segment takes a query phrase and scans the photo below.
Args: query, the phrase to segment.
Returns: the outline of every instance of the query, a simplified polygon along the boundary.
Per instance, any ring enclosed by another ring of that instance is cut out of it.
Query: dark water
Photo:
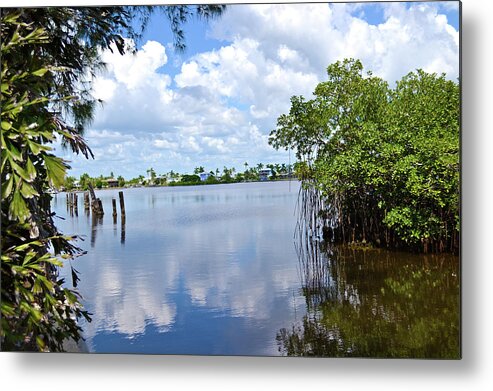
[[[460,358],[460,309],[459,266],[458,258],[450,255],[417,255],[372,249],[368,250],[341,248],[322,249],[315,243],[304,242],[297,246],[300,257],[302,287],[307,309],[302,321],[280,330],[276,337],[283,355],[302,356],[407,358]]]
[[[86,239],[78,244],[88,253],[72,263],[82,277],[78,288],[83,296],[85,307],[92,313],[93,322],[83,324],[85,338],[90,352],[235,355],[293,355],[433,357],[458,357],[459,322],[458,260],[454,257],[425,257],[385,252],[339,251],[329,253],[320,250],[318,242],[304,244],[294,238],[296,221],[295,208],[299,186],[296,182],[274,182],[184,187],[125,189],[126,220],[123,227],[119,213],[115,224],[111,210],[111,200],[118,197],[118,192],[112,190],[98,191],[106,212],[103,220],[96,220],[84,213],[80,194],[78,217],[70,216],[66,209],[65,194],[58,194],[53,203],[56,214],[67,218],[57,223],[64,233],[81,235]]]

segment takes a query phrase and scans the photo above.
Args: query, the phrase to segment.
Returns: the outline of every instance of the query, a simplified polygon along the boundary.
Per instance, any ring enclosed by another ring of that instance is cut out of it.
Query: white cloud
[[[129,54],[121,56],[115,47],[112,51],[108,50],[103,53],[102,58],[103,62],[107,64],[107,69],[114,77],[118,83],[122,83],[130,90],[146,86],[150,86],[157,82],[162,87],[166,87],[170,81],[169,76],[156,73],[156,70],[167,63],[167,57],[165,47],[157,41],[148,41],[143,47],[134,54]],[[126,40],[127,46],[131,48],[136,46],[131,40]]]
[[[416,3],[409,7],[404,3],[386,3],[379,6],[384,7],[385,20],[379,26],[371,25],[364,20],[352,15],[353,11],[362,7],[361,5],[339,4],[279,4],[231,7],[228,17],[218,20],[214,26],[214,37],[236,41],[247,38],[259,42],[258,50],[268,59],[279,59],[282,64],[290,57],[298,57],[296,70],[315,74],[321,79],[325,77],[325,69],[332,62],[348,57],[360,58],[366,67],[390,82],[394,82],[409,72],[419,68],[427,69],[440,61],[448,66],[444,70],[452,80],[458,76],[458,33],[452,26],[447,24],[446,16],[438,13],[438,6],[434,3]],[[450,8],[458,3],[450,2]],[[303,59],[309,59],[308,63]]]
[[[111,80],[100,77],[95,80],[93,84],[93,96],[97,99],[103,100],[104,101],[108,101],[112,99],[115,91],[117,87],[117,83]]]
[[[245,39],[235,42],[231,45],[223,47],[216,51],[208,52],[197,55],[193,60],[182,65],[181,73],[174,78],[179,87],[184,87],[201,86],[227,97],[236,97],[242,99],[253,99],[255,91],[246,83],[259,77],[257,66],[260,54],[257,50],[258,46],[258,42],[250,39]]]
[[[152,142],[153,146],[154,146],[160,149],[174,149],[178,147],[178,145],[165,139],[157,139]]]
[[[289,100],[292,95],[299,94],[309,95],[319,80],[315,74],[310,71],[308,64],[297,51],[282,44],[276,45],[276,55],[272,57],[267,53],[261,50],[261,42],[248,38],[236,38],[231,44],[214,51],[199,54],[189,61],[182,65],[181,72],[174,78],[179,87],[205,87],[220,100],[225,98],[232,99],[240,104],[247,103],[250,110],[244,112],[257,120],[264,119],[260,125],[264,133],[268,133],[274,126],[276,117],[289,109]]]
[[[166,298],[166,289],[173,289],[176,285],[178,271],[173,264],[168,264],[164,272],[157,276],[152,273],[143,273],[139,270],[129,281],[128,276],[123,276],[120,269],[115,260],[106,258],[104,263],[97,267],[99,272],[94,285],[90,290],[98,292],[90,299],[94,307],[93,312],[100,316],[93,316],[93,321],[85,325],[84,333],[90,345],[98,330],[105,329],[125,334],[129,339],[144,332],[147,324],[152,323],[162,332],[169,330],[174,323],[176,315],[176,305]],[[161,286],[163,282],[167,285],[160,290],[161,294],[155,294],[151,287]],[[89,257],[87,262],[93,262],[98,260]]]
[[[210,168],[235,165],[240,169],[245,160],[252,163],[284,162],[288,154],[274,151],[267,143],[269,132],[275,127],[277,117],[289,110],[291,95],[302,95],[309,97],[318,83],[326,78],[326,67],[334,61],[349,57],[360,58],[368,70],[392,83],[411,71],[420,68],[430,72],[446,72],[449,79],[457,79],[459,66],[459,33],[450,25],[440,10],[450,11],[456,2],[439,4],[431,3],[381,3],[384,17],[380,24],[373,26],[357,15],[364,15],[365,6],[358,4],[277,4],[231,5],[223,17],[213,23],[209,36],[220,40],[216,49],[197,53],[182,62],[174,78],[165,72],[177,58],[169,60],[166,45],[155,41],[148,41],[134,54],[119,55],[117,50],[103,52],[103,59],[107,64],[107,70],[94,81],[94,95],[104,101],[103,107],[97,111],[94,124],[87,136],[96,156],[93,173],[86,162],[75,158],[73,165],[77,176],[85,170],[98,175],[116,160],[127,176],[137,176],[151,165],[161,171],[170,170],[187,171],[198,165],[210,165]]]

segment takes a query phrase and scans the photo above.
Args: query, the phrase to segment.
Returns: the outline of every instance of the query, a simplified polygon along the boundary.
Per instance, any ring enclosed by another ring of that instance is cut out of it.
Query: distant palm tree
[[[149,175],[150,179],[150,183],[153,184],[154,184],[156,178],[156,174],[153,168],[151,167],[150,169],[146,170],[146,173]]]

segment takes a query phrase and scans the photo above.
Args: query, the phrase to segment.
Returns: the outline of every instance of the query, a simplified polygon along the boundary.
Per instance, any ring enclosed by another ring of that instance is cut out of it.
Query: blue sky
[[[141,42],[135,43],[138,50],[136,55],[105,52],[102,56],[108,68],[93,81],[94,96],[103,100],[105,105],[97,110],[94,122],[87,130],[85,136],[95,155],[94,161],[76,157],[65,151],[58,151],[73,165],[69,175],[78,176],[85,172],[94,176],[113,172],[128,179],[143,174],[151,167],[160,175],[172,170],[185,173],[200,165],[209,170],[234,166],[239,172],[244,169],[243,163],[288,163],[288,151],[274,151],[267,143],[269,132],[275,128],[277,117],[289,110],[289,100],[292,95],[310,96],[317,84],[325,79],[325,68],[331,63],[349,57],[361,59],[366,69],[392,83],[419,67],[429,72],[446,73],[448,78],[456,80],[459,72],[458,2],[386,3],[339,3],[230,5],[222,17],[208,24],[194,20],[185,27],[187,46],[186,53],[175,53],[172,46],[172,37],[167,23],[157,15],[152,20]]]

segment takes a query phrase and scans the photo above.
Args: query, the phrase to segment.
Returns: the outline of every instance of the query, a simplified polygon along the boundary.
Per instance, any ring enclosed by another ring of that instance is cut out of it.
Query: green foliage
[[[118,179],[118,186],[120,187],[124,187],[125,185],[125,180],[122,176],[118,176],[117,181]]]
[[[79,179],[80,187],[83,190],[88,190],[89,186],[88,188],[89,182],[94,188],[95,186],[95,184],[91,177],[86,173],[85,173],[81,175]]]
[[[50,207],[50,197],[45,190],[63,185],[68,163],[52,154],[48,143],[53,141],[57,135],[71,145],[73,150],[88,156],[91,152],[77,133],[53,114],[53,107],[57,102],[49,92],[51,83],[60,70],[45,62],[44,56],[24,56],[25,51],[35,51],[41,46],[47,44],[48,36],[43,28],[23,22],[22,13],[2,10],[1,31],[2,72],[1,77],[2,100],[1,175],[2,189],[1,214],[2,261],[1,268],[1,323],[0,338],[3,350],[62,350],[64,339],[80,340],[80,328],[77,324],[77,319],[83,316],[89,319],[87,312],[83,311],[76,291],[64,287],[64,281],[56,278],[63,259],[71,259],[81,251],[70,242],[75,238],[60,235],[54,225]]]
[[[77,292],[63,287],[64,280],[53,278],[54,268],[62,266],[62,260],[43,250],[49,243],[56,240],[69,241],[71,237],[50,237],[43,240],[28,241],[21,245],[8,248],[2,253],[2,297],[1,308],[2,350],[24,350],[63,351],[63,341],[69,338],[79,339],[80,328],[77,322],[78,318],[83,317],[90,322],[89,314],[83,310],[80,301],[80,297]]]
[[[95,185],[97,189],[101,189],[103,186],[103,182],[101,178],[97,178],[95,181]]]
[[[223,174],[221,177],[221,182],[226,183],[231,183],[235,182],[234,176],[235,170],[235,168],[227,168],[225,165],[223,168]]]
[[[181,181],[179,181],[183,184],[193,184],[200,183],[201,181],[199,176],[194,174],[192,175],[184,174],[183,176],[182,174]]]
[[[205,181],[206,184],[216,184],[220,183],[218,179],[213,175],[209,175]]]
[[[65,188],[65,190],[70,191],[74,189],[75,187],[76,178],[72,176],[66,176],[64,181],[63,184],[63,188]]]
[[[457,225],[459,210],[459,85],[445,79],[445,75],[428,74],[420,70],[409,74],[399,81],[395,89],[390,89],[386,82],[369,74],[364,75],[361,61],[346,60],[328,66],[328,80],[319,84],[315,90],[314,99],[307,101],[302,97],[292,97],[290,113],[279,116],[277,127],[271,134],[269,142],[276,148],[290,148],[295,149],[299,162],[294,169],[298,176],[307,186],[312,186],[318,191],[326,206],[325,223],[332,239],[338,242],[369,242],[390,247],[404,247],[429,251],[457,251],[459,230]]]

